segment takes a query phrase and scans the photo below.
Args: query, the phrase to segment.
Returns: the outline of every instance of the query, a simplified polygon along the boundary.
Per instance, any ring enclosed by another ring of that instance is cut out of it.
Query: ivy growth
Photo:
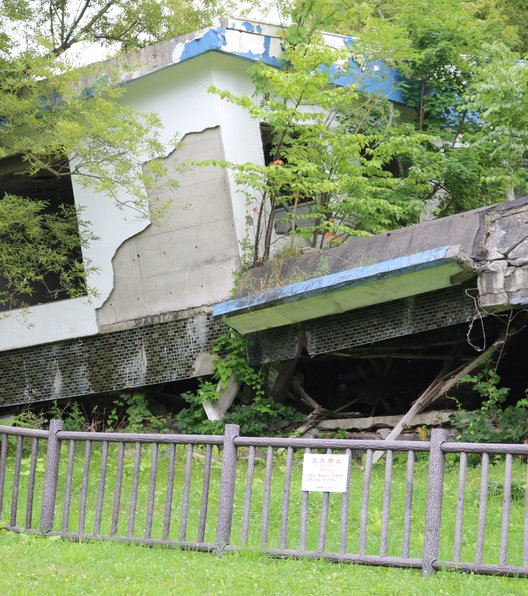
[[[246,353],[246,345],[243,337],[231,330],[216,340],[213,348],[215,355],[213,362],[213,374],[210,380],[201,380],[198,390],[194,393],[186,392],[182,396],[190,406],[180,411],[176,418],[180,432],[205,434],[221,432],[225,423],[239,424],[243,433],[247,435],[282,434],[291,423],[305,419],[293,408],[280,404],[265,394],[263,373],[249,365]],[[242,385],[234,405],[222,421],[211,421],[207,419],[203,406],[204,401],[216,402],[218,398],[217,389],[224,390],[232,376]]]

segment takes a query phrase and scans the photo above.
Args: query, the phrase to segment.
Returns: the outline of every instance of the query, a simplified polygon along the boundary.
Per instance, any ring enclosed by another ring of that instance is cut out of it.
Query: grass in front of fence
[[[186,528],[182,524],[182,506],[187,450],[186,446],[178,446],[176,453],[175,486],[171,505],[172,516],[169,540],[196,541],[202,493],[202,479],[204,463],[204,449],[196,446],[192,460],[192,478],[189,490],[189,513]],[[87,479],[88,494],[84,534],[89,535],[94,532],[95,512],[100,480],[101,445],[94,442],[89,467],[85,465],[85,445],[80,443],[76,446],[68,530],[74,533],[79,530],[81,494],[85,469],[89,472]],[[504,459],[499,458],[490,468],[490,477],[484,559],[485,563],[498,563],[502,518]],[[406,456],[396,456],[393,473],[387,554],[401,557],[406,483]],[[508,564],[521,566],[526,463],[520,459],[515,459],[514,467]],[[452,560],[457,500],[458,472],[457,457],[447,456],[440,560]],[[480,483],[480,466],[468,469],[465,494],[464,529],[462,536],[462,561],[473,562],[475,554]],[[410,556],[420,558],[422,553],[428,464],[426,457],[418,456],[415,465]],[[280,540],[286,452],[275,453],[270,498],[268,547],[280,548]],[[374,466],[369,504],[367,554],[379,555],[385,469],[383,463]],[[351,471],[346,552],[357,553],[359,546],[360,505],[363,489],[363,461],[360,457],[354,461]],[[248,546],[262,547],[262,515],[265,480],[265,451],[256,456]],[[287,548],[299,549],[302,452],[295,455],[290,492]],[[169,456],[167,446],[160,446],[154,498],[154,514],[151,538],[162,538]],[[151,446],[143,445],[134,536],[143,537],[145,533],[151,472]],[[116,535],[126,537],[129,527],[129,508],[133,479],[135,448],[133,444],[125,448],[120,509]],[[110,535],[115,502],[117,445],[110,443],[100,535]],[[238,464],[232,537],[232,544],[242,547],[241,535],[246,485],[247,453],[241,452]],[[214,544],[221,468],[221,455],[215,446],[213,450],[210,491],[205,542]],[[341,494],[330,495],[325,552],[339,552],[339,531],[341,507]],[[316,551],[318,546],[323,496],[319,493],[310,493],[306,550]],[[63,529],[68,443],[62,446],[55,525],[55,531]],[[23,453],[16,525],[25,527],[25,500],[29,473],[30,449],[26,446]],[[10,524],[12,496],[10,492],[14,466],[14,438],[10,442],[2,522]],[[44,465],[45,445],[41,445],[36,477],[33,527],[38,527]]]
[[[440,572],[431,578],[423,579],[418,570],[384,568],[330,563],[319,560],[272,559],[265,556],[246,552],[231,554],[218,558],[210,554],[172,549],[161,549],[107,542],[78,543],[0,531],[0,592],[6,596],[40,595],[127,594],[157,595],[161,594],[250,596],[255,595],[281,595],[326,596],[346,594],[382,595],[465,595],[494,594],[509,595],[526,594],[525,580],[472,575],[455,572]]]

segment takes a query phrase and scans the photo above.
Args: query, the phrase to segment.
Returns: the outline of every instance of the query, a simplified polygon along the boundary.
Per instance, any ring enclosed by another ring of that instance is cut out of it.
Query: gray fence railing
[[[51,421],[49,431],[0,427],[0,519],[8,530],[45,533],[72,539],[108,539],[216,551],[256,548],[275,556],[300,556],[377,565],[421,568],[426,576],[439,568],[454,568],[469,572],[518,576],[528,576],[528,514],[527,465],[528,445],[503,445],[448,442],[446,430],[434,429],[430,441],[397,441],[240,437],[237,425],[226,425],[224,436],[71,432],[63,430],[62,421]],[[348,479],[345,493],[302,491],[302,459],[305,454],[348,455]],[[385,451],[384,463],[373,464],[374,452]]]

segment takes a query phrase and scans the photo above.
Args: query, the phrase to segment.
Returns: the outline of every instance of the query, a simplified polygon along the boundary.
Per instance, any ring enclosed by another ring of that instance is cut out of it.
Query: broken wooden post
[[[224,390],[219,382],[215,390],[219,396],[217,401],[214,403],[208,400],[204,401],[203,405],[206,415],[209,420],[222,420],[232,404],[240,388],[241,384],[236,378],[235,375],[231,375]]]

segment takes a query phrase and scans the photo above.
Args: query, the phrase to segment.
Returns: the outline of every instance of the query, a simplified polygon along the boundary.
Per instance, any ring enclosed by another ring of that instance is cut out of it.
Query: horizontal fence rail
[[[0,521],[8,530],[45,533],[71,539],[105,539],[215,551],[254,548],[278,557],[299,556],[375,565],[421,568],[425,576],[441,568],[454,568],[469,572],[518,576],[528,576],[528,445],[481,444],[448,442],[446,430],[434,429],[430,441],[399,441],[240,437],[237,425],[226,425],[224,435],[193,435],[72,432],[63,430],[61,421],[50,421],[50,431],[0,427]],[[309,463],[324,460],[338,464],[345,471],[341,491],[303,490],[303,468]],[[383,452],[381,463],[374,464],[374,452]]]

